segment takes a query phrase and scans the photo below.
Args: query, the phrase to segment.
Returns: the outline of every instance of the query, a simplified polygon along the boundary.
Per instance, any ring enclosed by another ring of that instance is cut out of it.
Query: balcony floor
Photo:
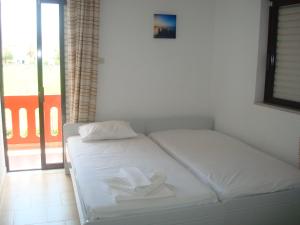
[[[16,170],[24,170],[37,169],[41,169],[41,150],[38,148],[33,148],[29,149],[18,149],[8,150],[8,154],[10,169],[11,171]],[[46,148],[46,162],[47,164],[58,163],[62,163],[63,161],[63,153],[62,147],[52,147],[50,148]]]

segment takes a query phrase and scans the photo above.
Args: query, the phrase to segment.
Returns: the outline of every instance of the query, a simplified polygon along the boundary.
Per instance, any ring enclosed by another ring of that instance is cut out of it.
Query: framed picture
[[[153,33],[154,31],[153,37],[156,38],[175,39],[176,39],[176,19],[177,21],[176,15],[164,14],[154,14],[154,20]]]

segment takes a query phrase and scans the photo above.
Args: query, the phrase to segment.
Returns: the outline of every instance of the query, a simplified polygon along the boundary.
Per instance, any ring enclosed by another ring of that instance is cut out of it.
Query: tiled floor
[[[16,149],[10,150],[9,149],[8,154],[10,169],[13,170],[21,170],[36,169],[40,169],[41,167],[41,152],[40,148],[33,148],[31,149]],[[62,163],[63,161],[63,157],[62,148],[56,147],[52,147],[50,148],[46,148],[46,162],[47,164],[58,163]]]
[[[8,174],[4,185],[3,194],[0,200],[0,225],[79,225],[78,215],[70,177],[65,175],[63,170],[51,170],[47,171],[17,172]]]

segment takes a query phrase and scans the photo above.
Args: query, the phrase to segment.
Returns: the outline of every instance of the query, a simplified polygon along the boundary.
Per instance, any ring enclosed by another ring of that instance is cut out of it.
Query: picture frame
[[[153,37],[157,39],[176,39],[177,20],[177,16],[173,14],[154,14],[153,34]]]

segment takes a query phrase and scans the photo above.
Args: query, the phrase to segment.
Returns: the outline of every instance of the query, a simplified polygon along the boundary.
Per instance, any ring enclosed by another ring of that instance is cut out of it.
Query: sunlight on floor
[[[50,170],[48,171],[14,172],[7,175],[0,203],[0,224],[3,225],[79,225],[78,216],[70,177],[65,175],[63,170]]]
[[[19,170],[36,169],[40,169],[41,167],[41,153],[40,149],[15,149],[13,150],[9,150],[8,153],[9,160],[10,170]],[[63,163],[63,158],[62,149],[61,147],[59,148],[47,148],[46,151],[46,160],[47,164],[56,163]]]

